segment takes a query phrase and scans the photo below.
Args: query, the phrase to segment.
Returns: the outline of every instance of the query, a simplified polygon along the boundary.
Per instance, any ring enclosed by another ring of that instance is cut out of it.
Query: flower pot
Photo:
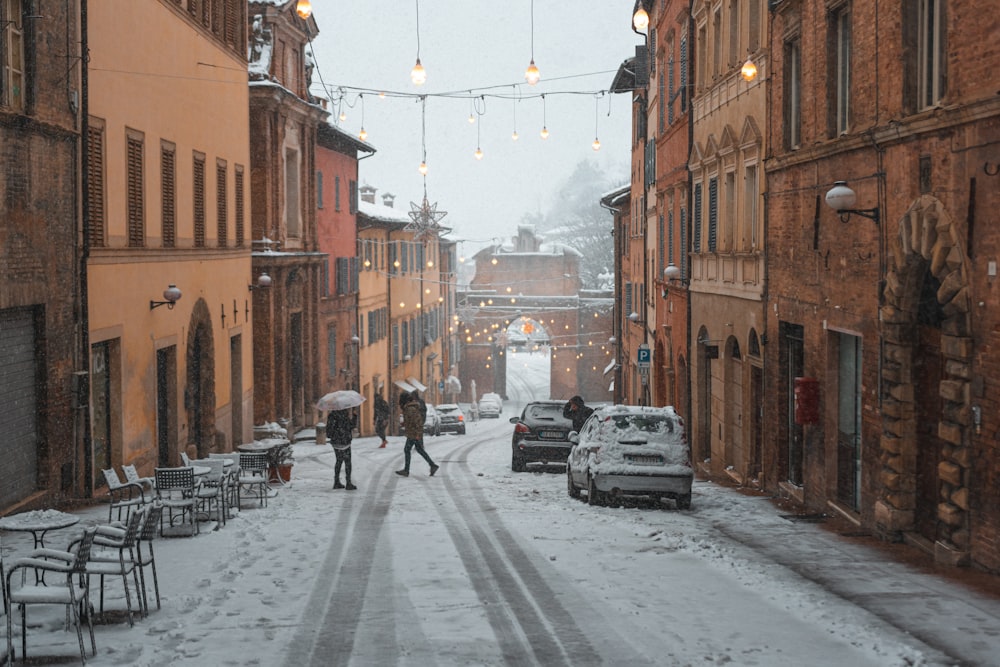
[[[280,481],[285,482],[289,482],[293,465],[292,463],[278,463],[277,467],[273,466],[269,467],[269,481],[276,482]]]

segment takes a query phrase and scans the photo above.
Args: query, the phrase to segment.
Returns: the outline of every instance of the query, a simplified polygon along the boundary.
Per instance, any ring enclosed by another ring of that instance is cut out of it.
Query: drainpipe
[[[79,154],[77,164],[80,171],[80,192],[78,196],[82,231],[80,243],[78,308],[79,318],[79,356],[75,376],[79,381],[75,388],[73,408],[79,416],[74,421],[78,430],[75,440],[82,451],[83,494],[89,498],[93,493],[91,425],[89,405],[90,368],[89,341],[88,273],[90,222],[86,194],[90,185],[87,168],[89,119],[89,81],[88,0],[79,0],[79,23],[81,51],[79,125],[80,129]],[[81,471],[77,467],[81,453],[78,449],[73,472],[73,483],[79,483]],[[68,482],[64,479],[60,482],[66,487]]]
[[[681,276],[687,281],[686,302],[686,324],[687,384],[685,414],[689,430],[693,422],[692,384],[690,380],[693,360],[692,353],[692,330],[693,323],[692,312],[690,258],[689,249],[684,247],[683,252],[689,253],[684,267],[686,275]],[[690,52],[694,49],[694,23],[691,16],[687,17],[687,24],[689,56],[687,60],[687,73],[688,91],[686,91],[687,103],[686,107],[689,160],[691,150],[693,146],[694,126],[691,110],[693,106],[693,59]],[[693,175],[688,168],[688,203],[686,220],[682,221],[686,228],[686,242],[689,247],[692,242],[693,226],[692,221],[693,203]]]

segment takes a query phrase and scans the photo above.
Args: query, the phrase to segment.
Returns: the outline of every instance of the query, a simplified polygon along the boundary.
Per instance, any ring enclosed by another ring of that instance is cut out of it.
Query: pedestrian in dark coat
[[[357,422],[357,416],[349,409],[330,411],[326,426],[326,435],[332,446],[336,455],[334,489],[346,488],[348,490],[355,490],[356,486],[352,484],[351,479],[352,472],[351,447],[353,432]],[[345,472],[346,486],[340,482],[340,475],[342,466]]]
[[[385,448],[387,444],[386,433],[390,416],[390,407],[386,400],[382,397],[381,392],[375,394],[374,411],[374,423],[376,435],[381,439],[380,448]]]
[[[426,452],[423,445],[423,429],[426,416],[426,405],[415,392],[413,394],[403,393],[400,397],[400,402],[403,412],[403,424],[406,440],[404,447],[405,464],[403,470],[397,470],[395,474],[406,477],[409,475],[411,456],[411,450],[415,447],[417,451],[430,466],[430,476],[433,476],[439,467],[433,461]]]
[[[578,395],[571,398],[564,406],[563,411],[563,416],[572,421],[572,426],[573,430],[579,432],[582,428],[584,424],[593,412],[593,408],[586,406],[582,397]]]

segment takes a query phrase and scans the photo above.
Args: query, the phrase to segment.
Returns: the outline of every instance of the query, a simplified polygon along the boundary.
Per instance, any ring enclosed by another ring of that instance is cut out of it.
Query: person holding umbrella
[[[351,449],[353,430],[358,419],[351,408],[340,410],[334,410],[329,413],[326,426],[326,434],[333,448],[336,457],[334,489],[346,488],[348,490],[355,490],[356,486],[352,484],[351,479],[352,470]],[[346,486],[340,482],[340,475],[342,466],[345,470]]]
[[[334,450],[336,456],[334,489],[346,488],[348,491],[357,489],[351,482],[352,467],[351,458],[351,446],[353,431],[357,424],[357,416],[353,408],[362,404],[366,399],[354,390],[339,390],[327,394],[320,398],[316,405],[317,409],[330,411],[326,424],[326,434]],[[346,486],[340,482],[340,474],[342,466],[345,470],[346,480]]]

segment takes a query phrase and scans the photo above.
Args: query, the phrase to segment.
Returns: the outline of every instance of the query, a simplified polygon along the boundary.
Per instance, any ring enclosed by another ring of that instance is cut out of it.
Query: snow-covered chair
[[[128,578],[131,574],[135,587],[139,611],[142,615],[142,599],[139,592],[139,581],[137,567],[136,547],[140,532],[146,520],[147,510],[145,506],[131,514],[124,528],[115,525],[109,526],[98,526],[93,548],[85,568],[86,576],[99,576],[100,594],[99,612],[104,615],[104,583],[107,576],[121,577],[125,595],[129,626],[134,626],[133,611]]]
[[[20,609],[22,642],[21,659],[26,660],[26,638],[28,625],[26,615],[27,606],[34,604],[62,605],[66,607],[67,618],[71,615],[77,632],[82,663],[87,661],[82,629],[81,609],[88,610],[90,606],[86,566],[89,561],[97,528],[93,527],[85,530],[74,551],[62,551],[51,549],[40,549],[33,551],[29,557],[17,559],[6,576],[7,635],[8,665],[12,660],[13,629],[12,618],[14,605]],[[96,644],[94,635],[92,614],[86,613],[92,649],[92,655],[96,655]],[[61,582],[42,581],[43,574],[65,575],[65,580]],[[22,584],[16,588],[12,586],[15,576],[20,571]],[[30,580],[26,575],[29,569],[36,575]],[[33,579],[36,583],[25,583]]]
[[[144,505],[147,500],[142,484],[131,482],[123,482],[113,468],[102,470],[108,487],[109,507],[108,521],[111,522],[117,510],[117,521],[127,521],[130,513]]]
[[[144,492],[148,494],[150,501],[155,493],[155,482],[154,478],[141,476],[133,464],[123,465],[122,469],[125,475],[127,483],[136,483],[143,487]]]
[[[179,515],[181,524],[188,523],[191,527],[191,535],[199,533],[199,529],[196,515],[197,505],[197,488],[194,477],[194,469],[189,466],[169,468],[154,468],[157,498],[165,510],[161,518],[160,534],[163,535],[163,524],[165,520],[170,527],[174,527],[175,513]]]
[[[240,473],[239,482],[241,500],[244,494],[258,498],[260,507],[266,507],[269,490],[268,455],[263,453],[240,453]]]

